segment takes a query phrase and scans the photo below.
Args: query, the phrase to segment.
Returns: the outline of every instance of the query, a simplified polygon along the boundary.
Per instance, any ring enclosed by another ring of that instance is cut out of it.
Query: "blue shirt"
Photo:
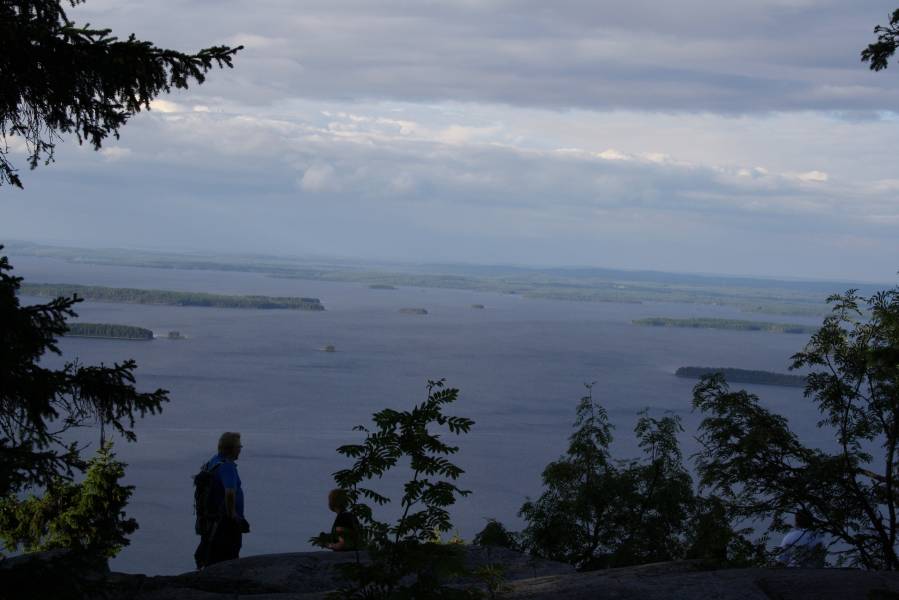
[[[207,462],[207,468],[210,469],[217,464],[221,465],[214,471],[214,475],[217,485],[213,485],[211,490],[212,502],[221,509],[221,514],[225,514],[225,508],[224,489],[235,489],[235,509],[237,514],[240,518],[244,518],[244,497],[241,485],[241,481],[234,461],[224,457],[220,454],[216,454]]]

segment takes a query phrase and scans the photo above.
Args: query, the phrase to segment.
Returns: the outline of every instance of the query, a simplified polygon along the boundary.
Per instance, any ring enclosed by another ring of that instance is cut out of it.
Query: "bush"
[[[460,448],[442,442],[441,435],[431,430],[442,428],[454,435],[467,433],[475,422],[467,418],[444,415],[443,409],[458,398],[458,389],[444,388],[444,380],[428,382],[426,400],[409,411],[383,410],[373,415],[374,430],[359,425],[354,429],[366,433],[363,443],[341,446],[337,452],[354,460],[353,466],[334,473],[334,480],[346,493],[351,503],[350,509],[365,529],[370,562],[341,565],[348,583],[336,595],[343,598],[469,598],[469,591],[444,586],[445,579],[464,572],[463,547],[457,544],[442,544],[434,541],[435,535],[452,529],[448,508],[460,497],[470,494],[453,483],[465,472],[446,458]],[[368,486],[397,465],[407,461],[411,471],[409,480],[404,484],[400,506],[402,514],[394,524],[375,519],[372,505],[383,506],[391,499]],[[324,534],[309,541],[323,547],[331,540]]]
[[[31,496],[22,500],[9,496],[0,501],[0,534],[7,548],[15,550],[21,547],[26,553],[58,549],[68,549],[85,556],[101,559],[113,558],[124,547],[130,543],[127,537],[138,528],[137,521],[125,516],[124,509],[133,491],[133,486],[123,486],[118,482],[124,475],[125,464],[115,460],[111,444],[105,444],[89,462],[83,482],[77,484],[59,477],[49,485],[42,497]]]

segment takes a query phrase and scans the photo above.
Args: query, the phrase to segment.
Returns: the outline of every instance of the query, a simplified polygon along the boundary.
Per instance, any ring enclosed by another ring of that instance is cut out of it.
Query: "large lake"
[[[53,259],[10,256],[15,272],[30,282],[73,283],[238,294],[316,296],[326,305],[326,312],[149,306],[84,302],[78,306],[80,320],[138,325],[162,333],[177,329],[189,339],[142,342],[66,338],[60,345],[65,357],[89,364],[135,358],[140,389],[170,389],[171,401],[160,415],[148,417],[138,424],[138,443],[117,443],[118,456],[128,463],[127,482],[136,487],[127,513],[139,520],[140,529],[111,567],[116,570],[160,575],[192,570],[194,545],[191,475],[212,455],[221,431],[240,430],[245,448],[239,462],[252,534],[245,536],[242,555],[309,550],[308,538],[330,527],[333,516],[325,506],[333,472],[350,464],[334,448],[360,439],[351,427],[369,422],[371,413],[386,407],[405,409],[424,399],[426,379],[444,378],[462,393],[450,412],[475,419],[474,431],[462,437],[456,462],[467,471],[459,483],[474,492],[451,511],[461,537],[470,540],[490,516],[517,530],[522,525],[516,513],[527,496],[539,495],[541,469],[564,451],[583,383],[595,381],[594,396],[607,408],[616,427],[615,456],[625,458],[637,455],[632,430],[638,411],[648,406],[655,415],[669,410],[684,418],[683,448],[689,455],[696,447],[693,437],[699,416],[691,412],[692,381],[673,376],[678,365],[725,366],[785,372],[791,355],[802,348],[808,336],[770,333],[637,327],[630,320],[647,316],[749,318],[816,324],[819,320],[746,315],[731,308],[680,304],[621,304],[531,300],[512,295],[418,288],[375,290],[360,284],[277,279],[253,273],[172,270],[72,264]],[[825,443],[815,426],[816,415],[800,389],[745,385],[772,408],[788,416],[794,429],[807,441]],[[381,488],[398,502],[398,481],[386,481]],[[401,307],[426,307],[428,315],[399,314]],[[96,432],[86,431],[86,440],[97,440]],[[333,343],[336,353],[320,351]]]

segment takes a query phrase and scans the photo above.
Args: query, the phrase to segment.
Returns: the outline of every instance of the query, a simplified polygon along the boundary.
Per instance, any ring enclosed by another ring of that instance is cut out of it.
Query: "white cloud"
[[[401,194],[406,194],[410,192],[414,189],[415,183],[414,179],[411,174],[404,172],[403,173],[399,173],[392,178],[390,182],[390,187],[392,191]]]
[[[316,164],[307,168],[300,180],[300,186],[304,191],[313,192],[318,192],[335,191],[340,189],[340,182],[334,169],[331,165],[325,164]]]
[[[27,152],[27,145],[25,141],[21,136],[11,135],[7,135],[4,139],[10,153],[17,154],[23,154]]]
[[[820,183],[827,182],[829,178],[828,173],[816,170],[796,174],[796,178],[803,182]]]
[[[150,110],[162,113],[177,113],[184,112],[186,109],[176,102],[164,99],[157,98],[150,102]]]
[[[249,33],[237,33],[226,40],[229,45],[234,46],[242,45],[248,50],[279,48],[283,48],[289,46],[289,40],[285,38],[272,37],[268,36]]]
[[[472,142],[481,139],[487,138],[498,132],[499,128],[495,126],[491,127],[480,127],[457,125],[452,125],[437,132],[435,138],[440,141],[450,144],[463,144]]]
[[[614,149],[608,149],[603,151],[595,154],[596,156],[605,160],[630,160],[632,158]]]
[[[104,157],[108,161],[114,162],[130,156],[132,153],[131,149],[119,146],[106,146],[101,149],[100,152]]]

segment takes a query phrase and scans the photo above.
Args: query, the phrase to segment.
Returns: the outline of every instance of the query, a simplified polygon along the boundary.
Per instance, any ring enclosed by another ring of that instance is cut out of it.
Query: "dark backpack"
[[[204,463],[199,472],[193,476],[194,490],[194,512],[196,516],[195,527],[195,534],[202,535],[208,530],[211,524],[221,517],[221,507],[214,504],[212,491],[216,485],[221,486],[221,484],[215,476],[215,472],[222,463],[218,462],[210,467],[208,463]]]

